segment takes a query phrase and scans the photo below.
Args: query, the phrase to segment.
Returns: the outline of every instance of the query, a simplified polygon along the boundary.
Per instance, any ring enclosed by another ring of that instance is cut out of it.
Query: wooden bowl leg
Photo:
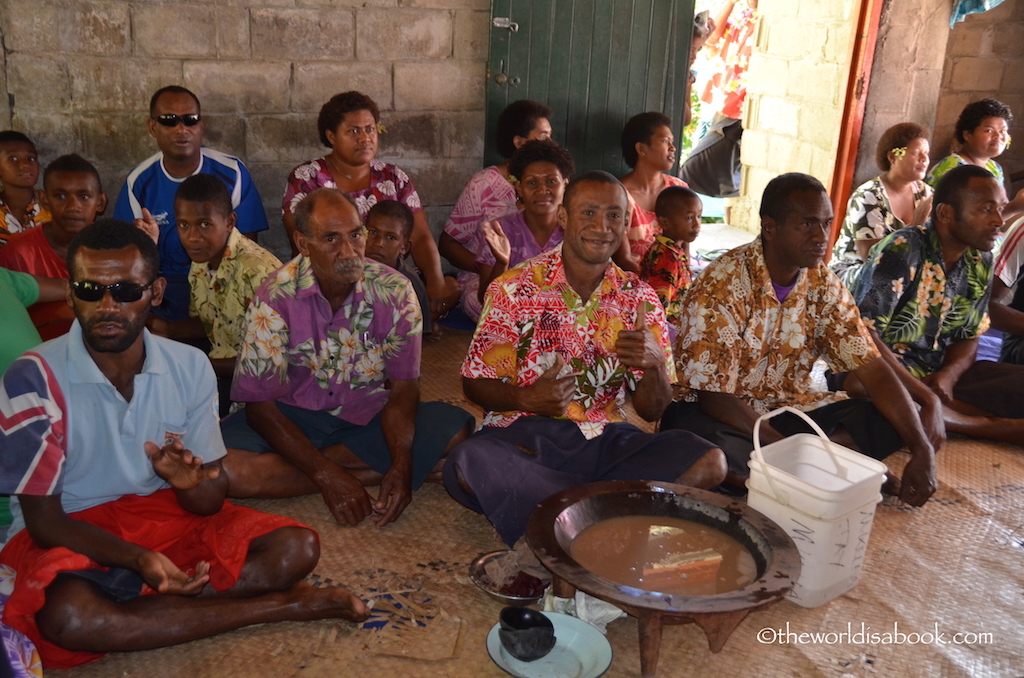
[[[663,621],[661,614],[639,610],[635,610],[639,625],[639,646],[642,678],[655,678],[662,640]]]
[[[553,574],[552,579],[552,591],[556,597],[565,598],[571,598],[575,597],[576,589],[573,585],[558,576]]]
[[[740,610],[731,613],[695,614],[691,615],[695,623],[703,629],[708,640],[709,648],[714,654],[720,652],[727,640],[742,620],[746,617],[750,610]]]

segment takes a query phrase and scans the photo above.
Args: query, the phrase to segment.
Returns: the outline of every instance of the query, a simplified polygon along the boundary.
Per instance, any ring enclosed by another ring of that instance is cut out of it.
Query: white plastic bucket
[[[789,597],[795,603],[810,608],[819,606],[854,587],[859,577],[876,505],[881,499],[880,490],[887,468],[884,464],[831,441],[808,415],[790,407],[783,407],[760,417],[755,424],[753,449],[749,463],[748,505],[778,523],[795,540],[803,562],[801,575]],[[797,434],[761,448],[759,437],[760,423],[787,410],[803,418],[819,435]]]

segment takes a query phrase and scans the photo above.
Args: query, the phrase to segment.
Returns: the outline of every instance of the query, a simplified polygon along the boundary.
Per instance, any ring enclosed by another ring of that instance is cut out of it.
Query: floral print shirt
[[[283,403],[311,410],[327,411],[352,424],[366,425],[384,406],[390,396],[385,381],[418,379],[420,368],[422,318],[417,298],[409,281],[397,271],[365,258],[363,277],[336,313],[321,291],[308,258],[300,255],[287,263],[261,285],[247,311],[244,340],[235,369],[231,398],[237,402],[256,402],[276,399]]]
[[[684,299],[682,321],[676,341],[677,372],[680,376],[680,398],[696,402],[698,390],[736,395],[762,415],[786,404],[807,411],[847,398],[845,392],[824,392],[814,389],[811,374],[815,360],[822,358],[834,372],[851,372],[880,356],[848,290],[824,264],[802,270],[784,302],[778,301],[765,263],[762,243],[760,237],[717,258],[696,280]]]
[[[607,423],[624,421],[625,389],[634,390],[644,373],[640,370],[628,368],[619,361],[614,349],[619,330],[633,329],[640,300],[646,303],[646,323],[665,351],[665,365],[670,381],[675,379],[664,313],[653,290],[636,276],[609,263],[601,283],[588,300],[583,301],[566,280],[560,246],[521,264],[496,279],[488,289],[481,317],[461,371],[463,377],[475,379],[494,379],[524,387],[533,384],[554,362],[554,353],[561,355],[569,369],[578,373],[576,393],[563,417],[574,421],[587,438],[599,436]],[[494,412],[487,411],[482,425],[504,427],[530,413],[519,411]]]
[[[654,289],[666,312],[667,320],[670,326],[678,328],[681,314],[683,297],[691,285],[693,280],[689,257],[685,249],[677,247],[674,241],[663,235],[658,235],[641,263],[640,277]]]
[[[51,216],[48,210],[40,204],[37,190],[37,198],[31,202],[26,211],[26,218],[28,222],[25,226],[18,220],[4,201],[0,198],[0,215],[3,219],[0,223],[0,247],[6,244],[12,235],[22,232],[51,221]]]
[[[939,234],[927,222],[924,226],[904,228],[889,235],[872,250],[872,256],[864,265],[852,289],[865,321],[871,322],[883,341],[916,377],[922,378],[940,370],[946,349],[951,343],[975,338],[987,331],[989,324],[987,312],[993,266],[993,254],[969,248],[949,272],[945,271]]]
[[[862,261],[856,249],[856,241],[871,240],[879,240],[894,231],[907,226],[894,213],[880,175],[858,187],[850,197],[840,235],[833,250],[833,269],[839,274],[841,268]],[[923,182],[915,182],[913,199],[915,208],[933,193],[932,188]]]
[[[212,272],[206,263],[192,263],[188,278],[191,291],[189,314],[199,318],[212,345],[209,355],[210,359],[231,359],[236,357],[241,347],[244,331],[243,319],[250,301],[267,276],[282,265],[278,258],[235,229],[231,230],[220,265]]]
[[[404,204],[414,213],[422,210],[421,201],[412,182],[406,173],[394,165],[375,159],[370,162],[370,188],[349,193],[355,202],[361,219],[365,220],[366,214],[377,203],[384,200],[395,200]],[[309,193],[318,188],[337,188],[326,161],[322,158],[307,162],[294,168],[288,178],[282,204],[282,213],[286,215],[293,213],[299,202]]]
[[[950,170],[958,166],[969,164],[968,161],[958,154],[953,153],[941,160],[933,166],[925,178],[925,182],[934,188],[942,176]],[[1005,183],[1003,170],[997,161],[990,159],[985,163],[985,169],[995,176],[1001,185]]]

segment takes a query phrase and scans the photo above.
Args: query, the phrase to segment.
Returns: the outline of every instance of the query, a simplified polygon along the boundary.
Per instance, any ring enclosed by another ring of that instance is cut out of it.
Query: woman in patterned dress
[[[481,308],[479,289],[479,270],[473,245],[483,224],[518,212],[520,208],[512,174],[508,161],[480,170],[468,181],[457,201],[440,237],[439,248],[442,254],[453,265],[459,269],[458,280],[462,290],[462,308],[470,318],[478,318]],[[553,111],[543,103],[530,100],[519,100],[508,105],[499,116],[495,134],[496,150],[503,158],[510,159],[516,151],[529,140],[550,140],[552,130],[550,121]]]
[[[684,181],[664,173],[672,168],[676,160],[676,150],[671,119],[660,112],[647,112],[633,116],[626,124],[621,135],[621,143],[624,160],[633,170],[621,179],[629,195],[629,204],[631,212],[626,238],[614,257],[614,262],[627,271],[639,272],[640,262],[661,231],[654,209],[658,194],[667,186],[688,186]]]
[[[929,217],[932,201],[932,188],[923,182],[929,161],[929,132],[924,126],[909,122],[895,125],[884,132],[876,148],[876,163],[883,173],[858,187],[850,197],[841,232],[833,250],[832,269],[847,286],[851,286],[871,247],[886,235],[901,228],[923,224]]]
[[[424,277],[432,311],[440,315],[458,300],[458,288],[454,279],[445,279],[442,275],[438,250],[429,229],[420,199],[412,182],[402,169],[377,159],[379,134],[382,130],[378,106],[371,98],[359,92],[349,91],[334,96],[322,106],[318,119],[319,140],[331,150],[327,155],[296,166],[289,175],[282,203],[282,218],[295,256],[297,251],[294,241],[295,222],[293,210],[307,194],[320,187],[336,188],[346,192],[353,198],[362,220],[373,205],[382,200],[396,200],[406,205],[414,214],[411,254],[414,262]]]

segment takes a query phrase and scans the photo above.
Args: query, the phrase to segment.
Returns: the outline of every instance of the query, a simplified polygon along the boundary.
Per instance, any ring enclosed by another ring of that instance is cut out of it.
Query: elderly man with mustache
[[[246,314],[247,330],[234,375],[232,401],[247,403],[244,409],[227,418],[221,425],[229,452],[224,464],[233,497],[282,497],[320,493],[339,524],[356,525],[372,513],[378,528],[396,520],[412,500],[412,492],[429,477],[437,479],[447,450],[469,435],[475,422],[470,414],[446,403],[420,403],[418,384],[422,330],[421,310],[411,283],[396,271],[365,257],[366,233],[353,200],[341,190],[321,188],[310,193],[295,208],[297,257],[269,276],[257,292]],[[363,487],[381,485],[376,501],[372,500]]]

